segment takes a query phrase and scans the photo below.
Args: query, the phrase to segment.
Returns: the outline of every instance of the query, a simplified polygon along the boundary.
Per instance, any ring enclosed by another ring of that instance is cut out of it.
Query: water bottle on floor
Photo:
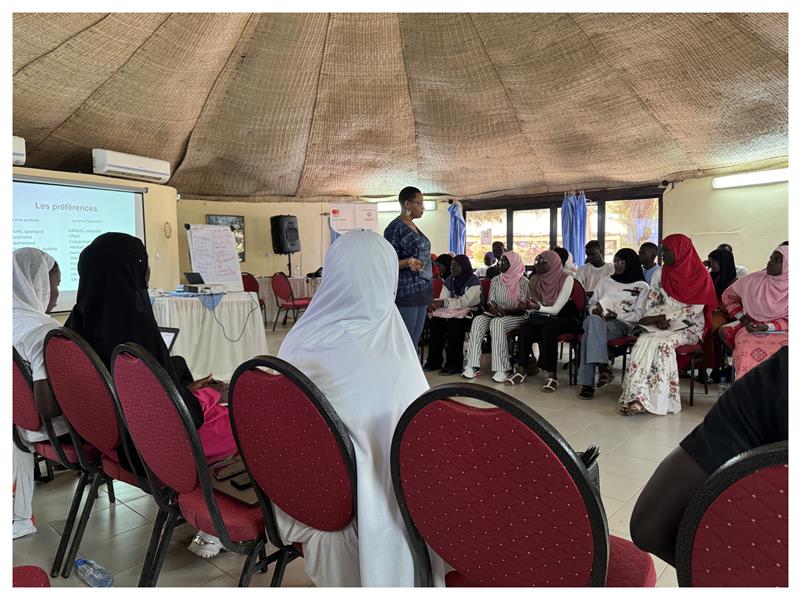
[[[727,390],[728,388],[727,379],[724,375],[720,378],[720,382],[718,386],[718,398],[722,396]]]
[[[113,574],[109,571],[98,564],[94,560],[76,559],[75,566],[78,577],[91,587],[109,587],[113,586]]]

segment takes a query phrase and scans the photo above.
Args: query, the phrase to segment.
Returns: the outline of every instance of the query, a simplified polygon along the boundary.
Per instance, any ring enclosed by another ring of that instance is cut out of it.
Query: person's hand
[[[527,297],[524,303],[524,309],[538,310],[541,308],[540,304],[534,300],[531,299]]]
[[[187,385],[188,391],[194,391],[199,389],[210,384],[214,380],[212,374],[210,374],[205,377],[198,379]]]
[[[411,258],[406,259],[406,266],[413,272],[419,272],[423,270],[423,263],[419,259],[411,257]]]
[[[710,262],[708,260],[704,260],[703,263],[703,265],[707,268],[711,267],[710,266]]]
[[[754,321],[752,319],[749,315],[745,314],[741,317],[740,321],[741,323],[742,324],[746,326]]]
[[[592,309],[591,314],[601,316],[603,316],[604,310],[601,304],[599,303]]]
[[[756,323],[755,321],[749,320],[745,326],[746,330],[751,333],[764,332],[768,331],[769,329],[768,325],[760,323]]]
[[[613,320],[617,318],[617,313],[613,311],[610,310],[605,313],[605,319],[608,320]]]
[[[657,327],[662,330],[666,330],[670,328],[670,321],[665,319],[666,320],[661,320],[656,323]]]
[[[443,307],[444,305],[444,301],[440,299],[436,299],[432,301],[431,307],[432,311],[434,311]]]

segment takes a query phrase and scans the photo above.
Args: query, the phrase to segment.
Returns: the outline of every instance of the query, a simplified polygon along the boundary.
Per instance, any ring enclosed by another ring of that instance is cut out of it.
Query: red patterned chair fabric
[[[33,443],[33,448],[38,454],[47,459],[57,463],[61,462],[60,458],[52,444],[47,441]],[[78,454],[72,443],[68,441],[61,441],[61,448],[69,462],[76,464],[78,463]],[[95,460],[99,455],[99,451],[94,447],[88,444],[83,444],[84,455],[90,460]]]
[[[51,587],[50,580],[46,572],[38,566],[17,566],[13,568],[13,587]]]
[[[698,492],[685,513],[679,533],[676,556],[679,583],[683,586],[714,587],[788,587],[788,463],[758,464],[748,468],[746,463],[740,466],[740,472],[727,477],[725,470],[738,467],[735,459],[721,467]],[[760,450],[756,450],[743,460],[756,460]]]
[[[27,430],[36,431],[42,427],[42,421],[36,407],[29,373],[23,370],[24,366],[18,353],[13,349],[14,357],[12,371],[12,416],[13,424]]]
[[[592,505],[587,504],[588,477],[578,484],[562,460],[533,428],[503,407],[480,408],[443,398],[450,391],[442,386],[423,395],[406,412],[394,436],[392,451],[393,478],[398,501],[423,540],[457,572],[448,574],[447,586],[534,586],[557,587],[597,585],[605,578],[592,570],[607,553],[607,527],[597,491],[592,491]],[[607,586],[654,586],[656,576],[651,557],[623,539],[611,539],[612,559],[625,558],[624,564],[608,566]],[[484,388],[476,393],[463,385],[447,385],[455,395],[485,399],[480,393],[489,392],[516,406],[523,405],[502,393]]]
[[[215,491],[214,496],[231,540],[235,542],[245,542],[263,535],[264,529],[264,519],[259,505],[250,506],[219,493]],[[213,522],[201,487],[197,488],[191,492],[179,494],[178,500],[181,511],[188,523],[200,530],[219,535]]]

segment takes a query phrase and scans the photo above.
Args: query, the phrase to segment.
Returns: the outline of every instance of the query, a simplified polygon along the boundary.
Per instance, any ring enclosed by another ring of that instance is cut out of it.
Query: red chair
[[[262,319],[266,325],[265,301],[259,296],[260,288],[256,277],[250,273],[246,272],[241,273],[244,292],[254,292],[258,298],[259,306],[262,312]]]
[[[14,348],[12,377],[13,385],[12,401],[13,405],[12,426],[14,442],[22,451],[29,451],[18,435],[17,426],[28,430],[35,431],[44,428],[49,440],[33,443],[34,452],[49,462],[61,465],[79,474],[79,482],[72,499],[65,524],[52,566],[50,575],[54,577],[58,576],[70,540],[80,504],[87,484],[91,481],[92,475],[90,471],[83,468],[79,461],[78,453],[72,442],[56,435],[51,418],[41,417],[36,407],[30,370]],[[94,448],[85,447],[87,458],[96,459],[98,454]],[[111,501],[113,501],[113,488],[109,487]]]
[[[427,391],[406,409],[395,431],[391,448],[392,484],[412,543],[419,586],[431,586],[431,570],[427,545],[456,570],[446,576],[447,586],[655,586],[656,574],[652,558],[627,540],[609,535],[606,518],[599,492],[582,460],[552,426],[528,406],[500,391],[474,384],[446,384]],[[466,397],[493,404],[493,408],[477,408],[452,399]]]
[[[17,566],[13,568],[13,578],[12,587],[51,587],[49,578],[46,572],[41,567],[29,565],[30,566]]]
[[[676,567],[679,586],[717,587],[788,587],[788,564],[788,442],[782,442],[760,447],[742,454],[726,462],[701,487],[686,508],[679,528],[676,546]]]
[[[117,479],[153,494],[147,480],[122,466],[117,448],[122,446],[127,464],[139,463],[135,448],[123,442],[127,435],[118,415],[111,378],[105,366],[89,344],[75,332],[64,327],[49,331],[44,340],[44,360],[48,378],[56,400],[69,425],[71,437],[81,466],[89,475],[90,489],[61,575],[65,578],[69,576],[83,537],[99,487],[103,484],[108,484],[110,500],[114,501],[112,481]],[[154,496],[159,504],[163,502],[157,492]]]
[[[631,349],[638,339],[634,336],[624,336],[608,341],[607,345],[609,350],[609,354],[615,357],[622,355],[623,360],[621,381],[624,381],[627,367],[627,357]]]
[[[691,344],[676,347],[676,355],[680,363],[681,357],[690,357],[690,394],[689,405],[693,406],[695,376],[694,374],[697,359],[701,359],[701,367],[703,372],[706,372],[705,360],[705,356],[703,351],[702,344]],[[704,389],[706,396],[708,393],[708,382],[706,377],[704,381]]]
[[[579,353],[582,333],[564,333],[557,338],[560,343],[567,343],[569,348],[568,357],[568,384],[573,385],[577,384],[578,369],[577,362],[577,357]],[[582,321],[586,306],[586,294],[583,286],[577,279],[573,279],[573,289],[570,297],[577,309]]]
[[[295,322],[301,313],[310,305],[311,298],[307,297],[299,298],[295,298],[288,277],[282,272],[277,272],[271,278],[271,285],[276,298],[278,310],[273,327],[274,332],[281,312],[285,312],[283,323],[285,327],[287,320],[289,311],[292,311]]]
[[[432,297],[437,300],[441,294],[444,281],[440,278],[434,278],[432,281]]]
[[[279,534],[274,515],[273,504],[305,525],[324,531],[337,531],[349,525],[356,516],[356,469],[354,448],[345,427],[320,390],[302,373],[287,362],[271,356],[264,356],[247,361],[238,367],[230,381],[229,404],[231,424],[240,454],[254,483],[263,515],[269,541],[280,553],[270,586],[280,586],[286,565],[302,553],[302,548],[286,544]],[[302,467],[298,467],[298,446],[302,446]]]
[[[125,424],[141,457],[149,480],[158,480],[173,491],[182,517],[194,527],[217,536],[227,550],[247,556],[240,575],[239,586],[248,586],[253,573],[257,570],[263,570],[280,555],[277,551],[267,558],[264,519],[259,507],[245,504],[220,493],[212,487],[208,465],[192,418],[175,384],[160,364],[141,346],[130,342],[116,347],[112,355],[112,374]],[[167,519],[154,558],[154,578],[158,575],[168,549],[173,530],[180,521]]]
[[[480,279],[481,289],[481,305],[484,307],[488,304],[491,280],[487,278],[482,278],[484,279]]]

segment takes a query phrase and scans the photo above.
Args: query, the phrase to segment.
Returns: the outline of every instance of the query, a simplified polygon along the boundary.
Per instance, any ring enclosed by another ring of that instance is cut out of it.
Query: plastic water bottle
[[[295,278],[300,278],[301,276],[301,269],[300,265],[295,265],[294,270],[294,274]]]
[[[77,559],[75,563],[76,570],[79,578],[85,582],[89,587],[109,587],[113,586],[113,574],[109,571],[98,564],[93,560]]]
[[[720,378],[720,382],[718,386],[718,398],[722,396],[727,390],[728,389],[727,378],[723,376]]]

